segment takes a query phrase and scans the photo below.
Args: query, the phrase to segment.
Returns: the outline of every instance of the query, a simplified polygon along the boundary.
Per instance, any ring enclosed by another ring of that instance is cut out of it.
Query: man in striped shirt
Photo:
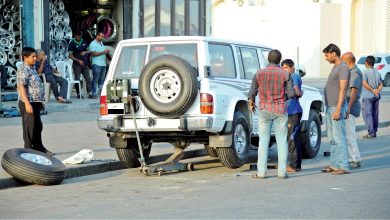
[[[249,97],[249,107],[252,112],[255,112],[256,108],[255,101],[256,94],[258,94],[259,100],[259,124],[258,128],[259,132],[259,145],[258,154],[257,173],[252,176],[255,178],[265,178],[266,174],[269,140],[270,142],[271,129],[272,123],[274,127],[278,153],[278,177],[284,179],[288,177],[286,171],[288,152],[287,133],[288,129],[287,122],[288,121],[286,95],[286,82],[288,78],[288,74],[279,66],[282,56],[279,50],[272,50],[268,56],[269,65],[265,68],[257,72],[252,81],[251,88],[248,95]]]

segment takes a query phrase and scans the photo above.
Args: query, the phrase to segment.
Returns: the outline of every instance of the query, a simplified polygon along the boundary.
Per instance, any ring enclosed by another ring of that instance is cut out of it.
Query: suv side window
[[[240,62],[239,60],[240,66],[242,62],[244,72],[244,76],[243,77],[241,73],[241,78],[244,79],[253,79],[253,78],[256,73],[260,68],[260,64],[258,58],[257,50],[253,48],[249,48],[241,47],[239,49],[241,56],[242,57],[238,58],[242,60]],[[241,66],[240,69],[241,71]]]
[[[208,49],[209,49],[209,53],[211,72],[211,77],[231,78],[235,78],[236,76],[233,53],[232,49],[229,45],[213,44],[209,44]]]
[[[390,64],[390,56],[389,56],[387,57],[386,58],[387,64]]]
[[[265,62],[265,66],[267,66],[269,64],[268,59],[268,55],[270,51],[270,50],[262,48],[262,54],[264,62]]]

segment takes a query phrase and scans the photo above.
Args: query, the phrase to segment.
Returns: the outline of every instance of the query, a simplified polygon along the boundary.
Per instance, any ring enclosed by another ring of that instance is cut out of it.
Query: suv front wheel
[[[232,131],[232,142],[231,146],[227,147],[218,147],[216,148],[219,159],[223,164],[225,166],[233,169],[241,167],[247,160],[249,156],[249,150],[250,138],[249,127],[248,122],[245,116],[240,112],[236,112],[234,115]]]
[[[310,159],[316,157],[317,154],[320,148],[321,142],[321,125],[320,120],[318,114],[315,110],[310,110],[309,119],[308,117],[307,124],[307,129],[306,131],[301,133],[300,135],[301,135],[300,139],[302,148],[302,154],[303,158],[307,158]]]

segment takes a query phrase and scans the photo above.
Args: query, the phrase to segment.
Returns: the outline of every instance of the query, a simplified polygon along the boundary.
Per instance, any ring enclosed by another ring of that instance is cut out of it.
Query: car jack
[[[149,175],[156,174],[160,176],[165,172],[176,171],[193,171],[195,166],[191,163],[183,163],[179,162],[181,158],[182,158],[184,154],[182,149],[177,149],[169,158],[162,162],[160,162],[152,164],[145,166],[141,166],[140,171],[146,175]]]

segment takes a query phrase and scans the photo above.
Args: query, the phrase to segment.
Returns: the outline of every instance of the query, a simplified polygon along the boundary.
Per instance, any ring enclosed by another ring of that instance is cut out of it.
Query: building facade
[[[341,48],[342,52],[353,51],[357,57],[378,52],[390,52],[390,1],[386,0],[213,0],[212,19],[212,36],[218,37],[231,38],[238,40],[249,41],[267,45],[281,50],[284,58],[292,58],[305,66],[307,73],[307,77],[315,78],[328,76],[331,66],[324,59],[322,49],[330,43],[335,43]]]

